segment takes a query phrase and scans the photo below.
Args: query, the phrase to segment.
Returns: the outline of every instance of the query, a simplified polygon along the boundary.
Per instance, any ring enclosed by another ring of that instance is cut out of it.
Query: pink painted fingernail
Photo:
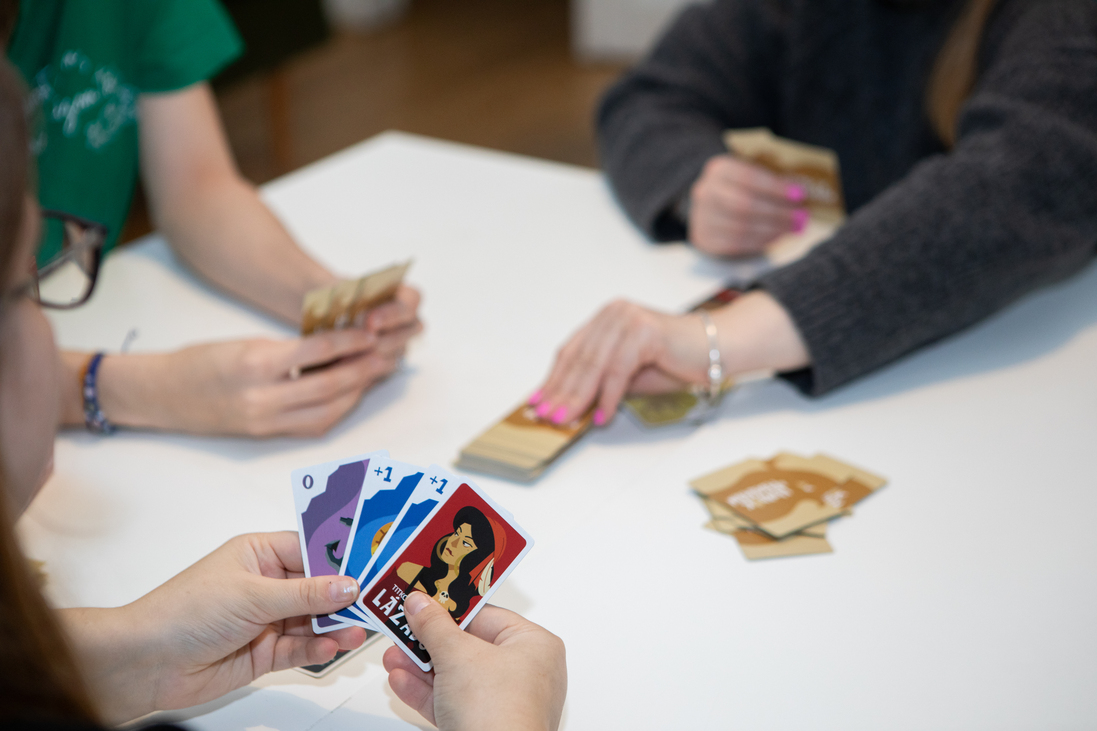
[[[806,192],[802,185],[794,184],[789,184],[786,188],[786,196],[791,202],[798,203],[804,201],[806,197]]]
[[[528,404],[531,405],[537,405],[541,401],[543,394],[542,390],[538,390],[529,397]]]
[[[798,209],[793,212],[792,218],[793,226],[793,233],[801,233],[806,227],[809,217],[809,212],[804,209]]]
[[[601,408],[595,411],[593,418],[595,425],[600,426],[604,425],[606,420],[604,411]]]
[[[536,411],[538,417],[542,418],[546,417],[549,413],[551,409],[551,404],[545,402],[538,407]]]
[[[558,424],[562,424],[565,420],[568,414],[568,410],[566,406],[560,406],[553,414],[552,419],[553,423]]]

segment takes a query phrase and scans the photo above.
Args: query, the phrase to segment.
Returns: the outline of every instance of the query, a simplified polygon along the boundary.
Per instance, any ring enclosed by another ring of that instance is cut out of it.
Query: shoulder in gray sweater
[[[986,317],[1032,289],[1078,271],[1097,253],[1097,3],[1092,0],[1001,0],[982,38],[978,83],[960,114],[957,145],[947,152],[930,128],[923,105],[931,65],[959,7],[954,0],[902,3],[873,0],[718,0],[685,10],[650,55],[607,93],[597,117],[602,162],[623,208],[642,229],[657,240],[681,240],[686,232],[671,210],[709,158],[725,151],[721,139],[724,129],[765,126],[780,135],[837,150],[850,218],[837,234],[800,261],[765,276],[759,283],[787,308],[807,344],[814,365],[807,371],[786,375],[807,393],[820,394]]]

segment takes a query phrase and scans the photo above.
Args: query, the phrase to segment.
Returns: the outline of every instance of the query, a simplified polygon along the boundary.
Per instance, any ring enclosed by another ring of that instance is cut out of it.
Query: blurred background
[[[245,40],[246,54],[213,81],[228,137],[243,175],[259,185],[385,130],[394,129],[577,165],[598,166],[591,119],[603,90],[647,48],[676,11],[690,0],[222,0]],[[136,196],[123,239],[129,240],[150,231],[143,195]]]

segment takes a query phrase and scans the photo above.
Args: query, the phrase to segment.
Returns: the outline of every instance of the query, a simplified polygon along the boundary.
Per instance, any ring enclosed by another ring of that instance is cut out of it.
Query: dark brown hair
[[[58,620],[44,599],[14,536],[14,518],[8,496],[5,470],[0,463],[0,725],[16,720],[36,719],[94,721],[96,714]],[[6,58],[0,58],[0,280],[6,288],[12,279],[27,190],[28,152],[23,87],[16,72]]]
[[[0,49],[6,49],[9,41],[13,33],[19,14],[20,3],[19,0],[0,0]]]
[[[927,87],[926,108],[930,123],[940,139],[950,148],[955,144],[957,123],[960,110],[974,87],[978,74],[979,52],[985,26],[998,0],[967,0],[938,53]]]

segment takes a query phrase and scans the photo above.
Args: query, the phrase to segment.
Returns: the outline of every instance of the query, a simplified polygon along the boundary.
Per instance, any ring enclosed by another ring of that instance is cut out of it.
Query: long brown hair
[[[926,108],[930,122],[939,138],[950,148],[955,144],[957,122],[960,110],[972,91],[977,80],[979,55],[984,28],[998,0],[967,0],[938,53],[927,85]]]
[[[94,721],[96,714],[59,622],[39,591],[36,580],[16,541],[5,470],[0,462],[0,724],[16,720],[40,719]],[[16,72],[5,58],[0,57],[0,280],[5,288],[10,286],[27,191],[28,147],[23,87]]]

